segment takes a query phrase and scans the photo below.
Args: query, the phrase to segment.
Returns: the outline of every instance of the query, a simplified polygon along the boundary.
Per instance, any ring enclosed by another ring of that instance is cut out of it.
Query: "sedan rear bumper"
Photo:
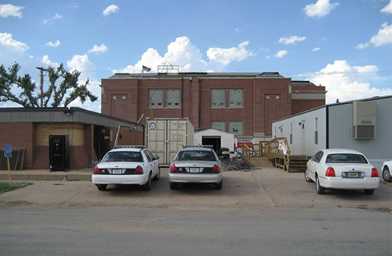
[[[143,185],[147,183],[148,179],[148,175],[113,175],[93,174],[92,177],[92,183],[95,184],[130,184]]]
[[[169,182],[174,183],[217,183],[221,182],[222,178],[222,174],[221,173],[217,174],[188,174],[170,173],[169,171]]]
[[[340,177],[320,177],[320,185],[325,188],[346,189],[375,189],[379,188],[379,178],[375,178],[353,179],[344,179]]]

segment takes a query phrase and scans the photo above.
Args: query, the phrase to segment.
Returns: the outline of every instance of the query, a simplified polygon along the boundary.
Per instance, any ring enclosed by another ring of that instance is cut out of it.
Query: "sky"
[[[327,88],[326,103],[333,103],[379,96],[392,95],[392,0],[191,0],[124,0],[90,1],[64,0],[6,1],[0,0],[0,64],[8,68],[16,62],[22,66],[20,74],[29,74],[39,87],[40,71],[35,67],[55,67],[62,63],[69,71],[76,70],[82,72],[79,80],[82,84],[89,78],[88,89],[99,98],[96,102],[86,102],[83,106],[78,100],[69,105],[100,112],[101,79],[108,78],[117,72],[140,73],[143,65],[151,68],[151,72],[157,72],[157,66],[166,63],[179,66],[180,72],[277,72],[294,80],[307,80]],[[0,107],[21,107],[10,102],[2,102]],[[48,79],[44,76],[44,89],[49,85]]]

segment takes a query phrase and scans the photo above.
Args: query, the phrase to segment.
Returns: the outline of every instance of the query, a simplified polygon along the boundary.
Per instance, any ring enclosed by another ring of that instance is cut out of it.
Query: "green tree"
[[[88,79],[84,84],[78,84],[79,77],[81,72],[75,70],[69,73],[64,67],[62,63],[58,68],[49,66],[47,69],[47,75],[50,84],[46,91],[44,91],[42,95],[43,101],[43,107],[67,107],[70,103],[79,98],[82,104],[84,104],[88,98],[92,102],[96,101],[97,97],[92,94],[87,88],[89,81]],[[39,108],[41,104],[41,94],[40,87],[35,84],[29,75],[19,76],[18,73],[21,67],[17,62],[7,70],[2,64],[0,67],[0,102],[10,101],[21,105],[26,108]],[[22,93],[15,93],[16,88]]]

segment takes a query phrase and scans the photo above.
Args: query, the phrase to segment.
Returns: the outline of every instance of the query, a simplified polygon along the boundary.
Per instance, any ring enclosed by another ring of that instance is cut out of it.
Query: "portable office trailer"
[[[182,149],[184,145],[194,145],[194,128],[190,121],[186,118],[157,118],[155,119],[147,119],[146,140],[146,147],[155,155],[159,156],[159,162],[161,166],[168,166],[173,158],[177,153],[178,151]]]
[[[273,137],[287,137],[292,155],[313,155],[319,150],[325,148],[345,148],[357,150],[365,154],[373,165],[380,170],[383,161],[392,159],[392,96],[386,96],[328,105],[304,112],[298,114],[284,119],[279,120],[273,123]]]

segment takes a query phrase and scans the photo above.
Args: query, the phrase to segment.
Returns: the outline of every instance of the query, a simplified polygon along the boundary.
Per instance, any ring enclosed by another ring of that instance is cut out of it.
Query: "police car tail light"
[[[134,173],[135,174],[143,174],[144,172],[143,173],[143,168],[142,167],[138,165],[135,170]]]
[[[213,169],[212,167],[212,172],[215,173],[219,173],[220,171],[220,170],[218,165],[214,165]]]
[[[371,178],[372,177],[379,177],[379,174],[377,169],[376,168],[372,168]]]
[[[170,171],[172,173],[174,173],[178,172],[178,168],[173,164],[172,166],[171,164]]]
[[[96,174],[100,174],[101,173],[98,167],[99,166],[95,166],[94,168],[94,172],[92,173]]]
[[[335,173],[334,169],[332,167],[328,167],[330,168],[327,168],[325,176],[330,177],[335,177],[336,176]]]

